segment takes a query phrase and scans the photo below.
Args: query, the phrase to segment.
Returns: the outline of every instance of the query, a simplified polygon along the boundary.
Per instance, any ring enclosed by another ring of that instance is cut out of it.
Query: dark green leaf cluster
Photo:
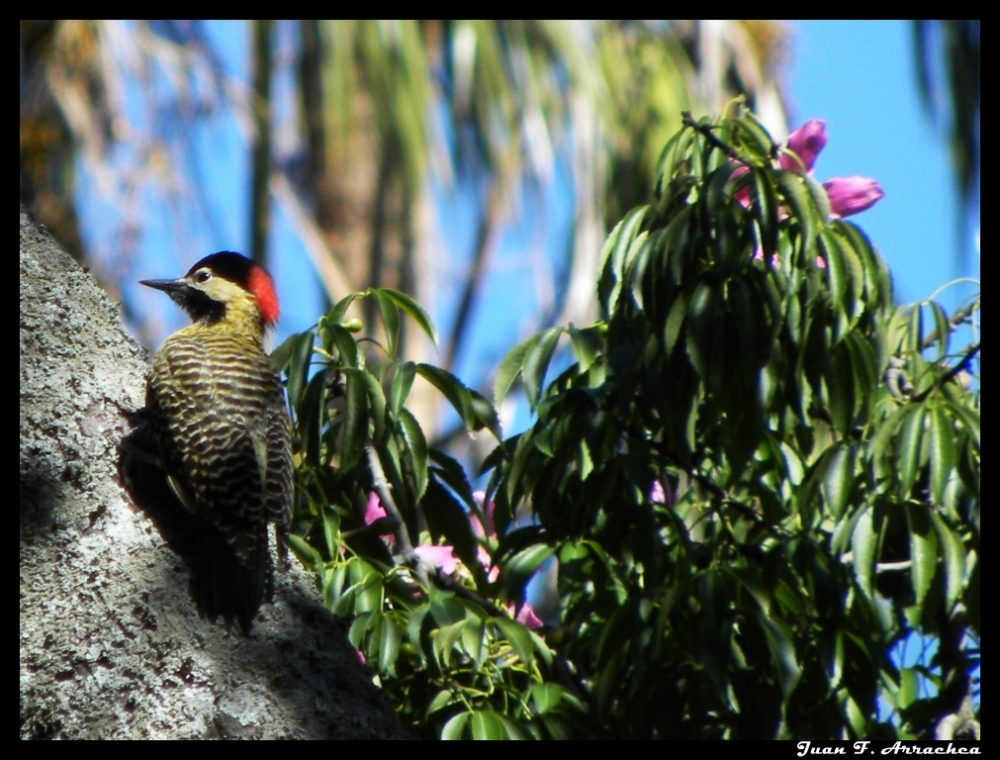
[[[564,688],[550,681],[553,654],[540,636],[518,622],[487,575],[490,538],[475,538],[472,519],[485,526],[488,521],[459,462],[430,446],[417,419],[406,406],[414,380],[420,376],[447,399],[469,431],[487,430],[500,439],[499,423],[491,403],[442,368],[395,359],[404,314],[414,320],[433,341],[437,336],[426,312],[406,295],[387,289],[372,289],[343,298],[311,331],[289,338],[273,355],[286,375],[301,445],[297,456],[295,533],[291,542],[299,558],[317,573],[329,609],[351,621],[349,636],[399,705],[404,720],[426,736],[491,738],[569,736],[586,731],[564,713],[582,714],[582,705]],[[345,316],[352,301],[373,297],[386,332],[385,346],[356,339]],[[419,545],[445,544],[461,562],[460,572],[450,575],[420,558]],[[377,492],[387,516],[366,520],[366,510]]]
[[[492,738],[593,736],[735,738],[928,736],[974,692],[980,621],[979,394],[970,380],[980,345],[952,348],[952,335],[963,322],[978,327],[978,297],[950,317],[935,301],[897,308],[885,264],[857,225],[831,218],[826,191],[809,177],[780,167],[777,146],[751,114],[717,121],[691,119],[662,151],[651,204],[629,212],[606,239],[597,287],[602,320],[589,327],[550,328],[517,345],[498,368],[494,391],[497,403],[520,384],[538,418],[532,429],[501,442],[494,405],[440,368],[395,359],[403,317],[410,316],[433,340],[435,332],[425,312],[403,293],[377,288],[345,298],[312,331],[288,340],[278,351],[301,436],[295,550],[318,574],[329,608],[351,620],[350,634],[411,725],[428,736]],[[441,392],[470,431],[489,429],[500,442],[483,467],[491,476],[487,499],[476,499],[461,464],[430,445],[406,401],[418,375]],[[540,634],[513,617],[528,582],[539,573],[554,572],[557,604],[542,613],[551,625]],[[385,331],[385,345],[362,350],[344,318],[352,300],[374,297]],[[892,659],[892,648],[916,633],[937,647],[932,659],[913,664]],[[459,561],[454,573],[420,559],[421,548],[448,546]],[[573,363],[546,385],[546,375],[561,349]],[[376,493],[385,516],[371,518]]]
[[[546,639],[573,667],[595,730],[614,736],[706,737],[857,736],[929,734],[940,717],[956,711],[969,688],[979,630],[979,397],[957,381],[979,346],[952,355],[948,338],[955,325],[936,303],[895,310],[888,271],[861,229],[831,218],[825,190],[808,176],[779,168],[772,139],[752,115],[717,121],[685,119],[686,127],[664,148],[656,178],[654,203],[627,213],[605,244],[597,291],[603,320],[589,329],[547,330],[515,347],[502,364],[495,387],[498,403],[519,377],[538,418],[532,429],[503,443],[489,461],[500,536],[520,506],[529,504],[538,524],[503,536],[498,553],[509,594],[527,577],[511,569],[543,548],[558,559],[559,628]],[[901,668],[889,660],[890,647],[914,631],[938,637],[937,670]],[[564,331],[576,362],[544,389],[545,373]],[[920,675],[949,686],[922,698],[911,688]],[[935,333],[926,335],[921,321],[928,310],[934,316]]]

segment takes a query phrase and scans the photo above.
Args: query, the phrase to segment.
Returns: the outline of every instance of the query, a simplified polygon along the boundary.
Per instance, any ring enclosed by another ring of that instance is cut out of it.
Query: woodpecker
[[[228,626],[236,618],[247,635],[265,596],[272,597],[273,573],[268,540],[268,523],[276,523],[280,559],[286,560],[285,541],[291,522],[292,480],[291,424],[279,375],[264,349],[264,332],[275,325],[280,310],[273,280],[264,269],[242,254],[221,251],[199,260],[183,277],[173,280],[142,280],[141,284],[165,292],[191,316],[193,323],[169,337],[155,354],[147,390],[147,407],[169,484],[187,511],[198,517],[199,549],[192,565],[192,585],[201,615],[214,619],[223,614]]]

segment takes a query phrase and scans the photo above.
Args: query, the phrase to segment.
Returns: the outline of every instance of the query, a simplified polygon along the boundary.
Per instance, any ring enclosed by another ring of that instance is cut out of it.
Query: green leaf
[[[373,616],[371,612],[366,612],[357,615],[351,624],[348,634],[348,640],[355,648],[362,649],[366,649],[365,644],[365,640],[366,636],[370,630],[370,622]]]
[[[846,551],[847,547],[852,539],[858,520],[863,514],[866,508],[862,507],[854,510],[852,513],[838,521],[831,539],[830,545],[831,553],[835,556],[839,557]]]
[[[780,450],[785,467],[784,468],[791,485],[796,486],[801,484],[805,474],[801,459],[795,451],[783,440],[780,444]]]
[[[468,388],[455,376],[445,370],[429,364],[421,363],[416,366],[416,372],[427,380],[439,390],[452,405],[469,430],[475,430],[476,417],[472,404],[472,399]]]
[[[413,319],[432,342],[436,349],[438,345],[438,337],[436,329],[429,315],[421,305],[408,295],[399,291],[388,288],[381,288],[376,291],[376,296],[380,294],[392,300],[396,306]]]
[[[473,713],[469,712],[463,712],[457,714],[448,720],[443,727],[441,733],[441,739],[446,740],[455,740],[463,738],[466,727]]]
[[[319,465],[323,458],[321,453],[322,431],[325,424],[326,416],[324,405],[326,372],[319,372],[312,379],[302,395],[298,399],[296,414],[299,435],[301,440],[303,454],[306,462],[312,465]]]
[[[363,355],[359,350],[356,339],[352,333],[340,324],[331,324],[325,328],[330,338],[331,344],[339,355],[339,361],[345,368],[361,369],[364,365]]]
[[[691,129],[683,129],[669,139],[660,155],[655,172],[655,191],[657,200],[663,198],[670,180],[675,177],[689,159],[688,155],[695,132]]]
[[[770,160],[775,145],[771,136],[761,122],[751,113],[748,113],[734,122],[737,128],[745,133],[749,139],[747,147],[751,148],[759,159]]]
[[[291,533],[288,537],[289,543],[293,551],[299,558],[305,566],[315,570],[320,568],[324,563],[322,556],[304,539],[300,536]]]
[[[366,562],[358,560],[350,565],[350,575],[352,583],[353,608],[347,611],[348,614],[360,615],[381,609],[383,593],[383,576]],[[338,611],[339,615],[346,611]]]
[[[543,683],[533,683],[531,690],[531,698],[534,703],[536,714],[544,714],[552,711],[556,709],[562,700],[563,695],[563,691],[562,687],[554,683]]]
[[[473,740],[494,740],[517,739],[523,738],[522,734],[510,720],[492,711],[472,711],[470,720]]]
[[[390,394],[390,408],[393,415],[397,415],[405,403],[409,395],[415,375],[415,364],[412,362],[406,362],[405,364],[396,364],[392,380]]]
[[[427,487],[428,479],[428,447],[426,439],[418,422],[408,409],[402,408],[399,413],[400,426],[410,457],[412,472],[415,482],[417,499],[422,497]]]
[[[301,402],[303,391],[307,384],[311,362],[315,337],[314,332],[308,331],[290,337],[272,353],[272,358],[279,370],[286,371],[288,378],[287,392],[292,405],[297,411]]]
[[[809,193],[819,219],[824,222],[829,219],[832,210],[827,191],[821,184],[808,174],[802,174],[803,181]]]
[[[304,336],[308,336],[311,346],[313,334],[308,331],[304,333],[292,334],[271,352],[270,356],[276,368],[280,371],[284,371],[291,360],[297,346],[302,340]]]
[[[854,453],[852,448],[845,444],[839,444],[833,448],[825,455],[828,459],[822,487],[826,503],[831,515],[836,519],[840,519],[850,496],[854,481]]]
[[[827,262],[826,272],[832,298],[832,304],[839,314],[845,315],[845,324],[847,310],[852,299],[847,296],[852,295],[849,286],[849,275],[843,252],[836,236],[825,230],[819,234],[819,242]],[[842,336],[837,334],[834,339],[835,344]]]
[[[473,415],[471,431],[477,432],[485,428],[495,436],[497,440],[501,441],[503,437],[498,414],[494,406],[481,394],[477,391],[469,389],[471,407]]]
[[[909,531],[910,556],[911,564],[910,573],[913,586],[916,604],[922,606],[927,593],[931,586],[938,558],[938,542],[930,520],[930,510],[926,505],[910,502],[905,508]]]
[[[485,628],[483,619],[473,616],[467,619],[462,630],[461,639],[462,648],[472,661],[477,669],[481,668],[489,650],[484,646]]]
[[[934,407],[929,412],[929,421],[931,490],[935,504],[940,505],[944,503],[944,490],[956,465],[955,434],[952,424],[948,416],[941,407]]]
[[[945,583],[946,604],[949,611],[962,595],[965,583],[965,565],[967,552],[962,540],[956,531],[950,528],[936,511],[930,509],[930,517],[939,540],[942,553]]]
[[[720,364],[723,306],[716,287],[703,280],[696,288],[692,297],[688,312],[689,324],[687,346],[687,350],[692,363],[701,378],[706,379],[709,389],[719,388],[722,370]]]
[[[850,436],[853,425],[856,400],[858,396],[855,384],[855,374],[852,353],[842,342],[834,348],[832,355],[825,367],[825,378],[829,397],[830,415],[834,426],[844,439]]]
[[[798,664],[794,642],[786,629],[786,625],[783,621],[770,619],[762,610],[757,613],[757,619],[765,634],[772,659],[777,669],[779,677],[779,685],[786,699],[791,695],[801,676],[801,669]]]
[[[779,203],[769,173],[764,170],[757,169],[752,172],[753,176],[753,201],[761,236],[760,242],[766,262],[770,265],[773,256],[777,250],[779,229],[778,209]]]
[[[981,422],[979,410],[968,407],[961,403],[950,403],[947,408],[970,434],[977,450],[980,448],[980,432]]]
[[[532,410],[536,407],[540,398],[546,372],[558,340],[562,332],[561,328],[548,328],[540,333],[537,341],[528,351],[525,357],[522,372],[526,395]]]
[[[602,332],[598,327],[579,329],[570,324],[568,329],[574,353],[577,359],[581,372],[586,372],[601,354],[604,347],[604,340]]]
[[[362,370],[347,369],[345,373],[346,379],[346,398],[342,448],[340,455],[340,465],[342,469],[349,470],[355,467],[359,462],[368,438],[368,424],[367,383]]]
[[[854,574],[859,586],[869,599],[873,599],[873,577],[875,558],[877,546],[877,535],[874,528],[874,515],[871,507],[865,507],[859,516],[852,537],[852,546]]]
[[[798,221],[802,232],[802,249],[806,257],[813,257],[818,224],[811,194],[806,188],[803,176],[799,173],[785,170],[779,170],[774,173],[778,184],[792,212],[792,216]]]
[[[336,557],[340,544],[339,538],[340,534],[340,518],[338,513],[332,508],[322,508],[321,513],[324,532],[324,538],[327,552],[329,557]]]
[[[843,345],[850,357],[854,386],[856,390],[856,398],[862,403],[861,410],[866,419],[870,412],[870,406],[873,396],[873,392],[878,382],[878,368],[875,353],[875,349],[870,340],[857,330],[851,330],[845,337]]]
[[[667,359],[671,356],[678,339],[682,327],[687,314],[687,300],[683,293],[679,293],[672,304],[665,324],[664,335],[664,343]]]
[[[399,627],[394,619],[386,615],[381,615],[382,621],[377,634],[377,647],[376,652],[379,671],[391,675],[395,675],[395,665],[399,655],[402,639],[402,634]]]
[[[771,599],[765,584],[762,571],[756,568],[730,566],[724,570],[735,577],[738,581],[752,596],[765,616],[770,615]]]
[[[389,356],[395,356],[400,334],[400,317],[399,310],[393,299],[382,289],[375,288],[371,291],[375,298],[382,316],[387,339],[387,348]]]
[[[499,629],[505,639],[509,641],[520,660],[530,669],[533,663],[533,645],[531,637],[527,629],[514,620],[503,616],[497,616],[491,620]]]
[[[433,477],[445,485],[452,491],[472,510],[482,510],[474,498],[472,488],[465,470],[458,460],[436,449],[431,449],[429,458],[437,465],[433,470]]]
[[[435,658],[444,670],[451,667],[451,660],[456,651],[455,645],[461,635],[466,622],[464,619],[454,623],[440,627],[433,635],[433,649]]]
[[[923,318],[921,306],[918,304],[911,306],[909,311],[910,321],[909,330],[907,336],[908,341],[905,349],[911,354],[916,355],[920,354],[923,338]]]
[[[377,440],[382,441],[386,430],[386,401],[381,383],[371,374],[365,370],[359,374],[364,379],[367,391],[371,418],[374,424],[374,435]]]
[[[598,296],[604,315],[609,315],[616,306],[621,288],[627,254],[646,217],[647,207],[638,207],[630,212],[612,231],[606,240],[602,255],[600,274],[598,285]]]
[[[339,324],[342,322],[347,310],[353,301],[366,297],[367,292],[355,292],[342,299],[324,316],[331,324]]]
[[[925,410],[923,405],[918,405],[913,408],[900,426],[900,431],[897,437],[897,466],[899,474],[900,496],[905,499],[909,496],[916,478],[919,464],[919,458],[924,425]]]
[[[948,354],[950,345],[950,337],[952,329],[950,325],[946,314],[943,308],[937,302],[931,301],[928,304],[933,314],[935,321],[935,329],[937,336],[936,344],[937,348],[936,362],[940,363],[944,361]]]

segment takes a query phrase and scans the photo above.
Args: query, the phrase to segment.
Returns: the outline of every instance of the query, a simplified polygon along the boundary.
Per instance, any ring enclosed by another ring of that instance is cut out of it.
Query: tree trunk
[[[343,626],[325,609],[309,574],[294,560],[289,571],[278,573],[273,605],[265,605],[249,637],[199,618],[188,590],[188,570],[171,545],[166,527],[132,502],[123,487],[120,450],[123,439],[137,435],[132,426],[144,404],[146,356],[121,328],[118,310],[90,277],[21,208],[20,220],[20,734],[22,738],[397,738],[405,735],[393,711],[346,639]]]

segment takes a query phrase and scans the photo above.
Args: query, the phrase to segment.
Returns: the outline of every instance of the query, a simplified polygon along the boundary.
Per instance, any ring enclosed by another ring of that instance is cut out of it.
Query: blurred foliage
[[[946,123],[951,159],[960,196],[967,212],[979,204],[979,188],[981,165],[981,20],[948,20],[938,21],[918,20],[912,22],[917,61],[917,81],[925,107],[934,121]],[[965,234],[965,222],[960,222],[963,238]]]
[[[456,365],[503,226],[518,218],[560,168],[576,194],[573,236],[544,296],[546,322],[593,320],[594,255],[608,229],[650,184],[659,147],[678,127],[682,109],[717,112],[732,95],[744,93],[778,125],[784,121],[778,84],[780,47],[788,31],[778,22],[356,21],[242,22],[70,21],[21,23],[21,187],[24,200],[112,291],[121,291],[126,319],[140,332],[145,326],[145,307],[131,298],[135,261],[152,237],[169,236],[173,250],[202,250],[207,241],[243,237],[225,244],[273,264],[278,253],[267,254],[271,204],[282,209],[311,257],[320,287],[330,302],[366,287],[393,287],[429,301],[442,268],[449,267],[462,308],[442,342],[446,369]],[[225,145],[236,132],[254,166],[239,194],[253,199],[246,223],[218,204],[219,152],[204,145]],[[434,194],[457,188],[469,199],[475,232],[469,250],[435,224]],[[84,251],[75,218],[79,179],[85,179],[90,204],[109,219]],[[417,362],[427,358],[425,343],[408,344],[403,333],[403,353]],[[372,299],[362,302],[366,326],[378,325]],[[245,45],[247,57],[233,66],[231,52]]]
[[[606,239],[597,286],[601,320],[588,327],[548,328],[513,349],[496,374],[495,404],[521,382],[538,418],[525,433],[502,440],[492,403],[442,369],[397,358],[398,338],[405,316],[436,337],[425,311],[398,291],[373,288],[340,301],[314,330],[289,339],[275,354],[285,371],[302,441],[295,549],[316,571],[331,609],[352,619],[350,635],[399,705],[404,721],[428,737],[872,738],[928,736],[974,692],[980,624],[980,394],[968,382],[980,345],[951,346],[953,327],[979,313],[978,298],[951,317],[935,302],[895,306],[885,264],[859,226],[830,218],[825,190],[810,177],[779,168],[778,148],[758,120],[736,104],[734,116],[714,121],[689,117],[659,156],[651,203],[629,211]],[[484,466],[491,478],[486,500],[476,499],[460,463],[432,447],[405,402],[417,377],[446,397],[468,430],[500,440]],[[554,564],[557,601],[538,632],[514,619],[529,580]],[[386,331],[377,362],[365,358],[345,317],[348,303],[370,298]],[[937,641],[933,660],[908,666],[889,658],[894,646],[916,633]],[[449,546],[460,563],[452,573],[419,557],[419,545]],[[568,350],[574,363],[545,385],[553,357]],[[373,522],[367,511],[376,491],[387,516]]]

